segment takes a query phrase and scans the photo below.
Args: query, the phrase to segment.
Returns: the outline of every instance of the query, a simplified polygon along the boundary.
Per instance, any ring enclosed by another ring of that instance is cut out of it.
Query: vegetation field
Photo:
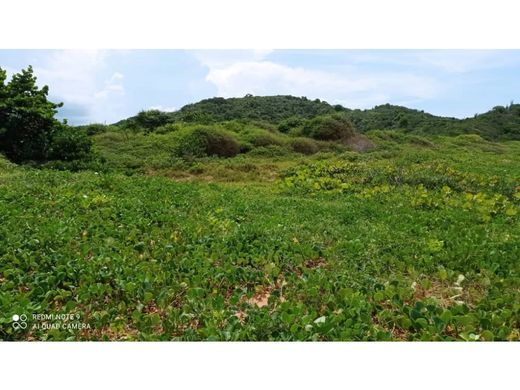
[[[491,142],[474,135],[420,137],[401,132],[372,131],[365,134],[377,146],[369,151],[325,151],[309,156],[270,150],[228,158],[208,157],[177,161],[159,150],[169,143],[157,142],[161,135],[94,135],[95,146],[111,169],[74,171],[19,166],[0,159],[0,338],[10,340],[519,340],[520,336],[520,141]],[[66,313],[77,315],[90,329],[37,329],[13,330],[10,325],[12,313]],[[152,160],[141,159],[138,154],[147,154]]]
[[[73,127],[54,118],[60,105],[47,101],[48,87],[38,88],[31,66],[7,80],[7,73],[0,68],[0,340],[454,340],[520,340],[520,105],[499,106],[487,113],[463,120],[439,117],[402,107],[386,105],[369,110],[352,110],[317,100],[283,96],[208,99],[171,113],[150,110],[111,125],[95,124]]]

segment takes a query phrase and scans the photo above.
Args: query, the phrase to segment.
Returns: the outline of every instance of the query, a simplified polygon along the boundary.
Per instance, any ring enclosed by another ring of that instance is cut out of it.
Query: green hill
[[[297,117],[308,119],[325,114],[330,114],[340,111],[347,111],[342,106],[334,106],[319,100],[310,100],[304,97],[284,96],[254,96],[248,95],[242,98],[231,98],[227,99],[220,97],[205,99],[193,104],[189,104],[183,107],[178,111],[171,113],[161,113],[157,110],[145,111],[135,116],[116,123],[123,126],[135,123],[142,125],[146,122],[145,115],[154,116],[163,125],[174,121],[209,123],[233,120],[252,121],[260,121],[275,124],[292,117]]]
[[[146,129],[150,131],[165,124],[177,122],[200,123],[207,124],[235,120],[246,122],[260,122],[274,126],[297,126],[299,120],[311,119],[321,115],[341,114],[353,123],[357,131],[400,129],[419,134],[452,135],[477,134],[489,140],[506,139],[520,139],[520,104],[512,104],[506,107],[498,106],[488,112],[464,119],[436,116],[422,111],[394,105],[386,104],[363,110],[358,109],[352,110],[339,105],[332,105],[319,99],[311,100],[304,97],[284,96],[254,96],[248,95],[242,98],[226,98],[217,97],[203,100],[199,102],[187,105],[175,112],[167,113],[154,110],[141,112],[135,116],[121,121],[115,124],[124,127],[134,127]]]
[[[336,111],[343,111],[344,107],[338,106],[334,107],[329,104],[318,99],[314,100],[310,100],[304,97],[299,98],[292,96],[254,96],[248,95],[243,98],[228,98],[230,99],[218,98],[206,99],[194,104],[184,106],[178,113],[178,117],[184,120],[190,121],[205,117],[218,121],[234,120],[235,119],[264,121],[272,123],[278,123],[291,117],[296,116],[307,119],[320,115],[333,113]]]

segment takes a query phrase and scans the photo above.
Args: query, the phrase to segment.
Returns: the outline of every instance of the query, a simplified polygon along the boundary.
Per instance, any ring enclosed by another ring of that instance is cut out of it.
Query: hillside
[[[304,97],[284,96],[254,96],[248,95],[242,98],[226,98],[216,97],[202,100],[196,103],[186,105],[176,112],[159,114],[154,110],[162,124],[179,121],[188,122],[209,123],[233,120],[252,121],[260,121],[275,124],[292,117],[298,117],[307,119],[326,114],[332,114],[338,111],[347,111],[342,106],[332,106],[328,103],[317,100],[310,100]],[[142,124],[142,118],[137,115],[114,124],[125,127],[135,122]]]
[[[498,106],[486,113],[463,119],[436,116],[425,112],[400,106],[387,104],[364,110],[346,108],[340,105],[332,105],[319,99],[311,100],[304,97],[284,96],[248,96],[241,98],[226,98],[217,97],[184,106],[178,111],[170,113],[163,113],[156,111],[146,111],[115,124],[125,127],[141,127],[151,129],[168,123],[179,122],[213,123],[234,120],[249,122],[256,121],[278,126],[285,121],[294,121],[298,119],[310,119],[318,116],[339,113],[352,121],[358,131],[363,132],[374,130],[400,129],[419,134],[453,135],[468,134],[477,134],[489,140],[506,139],[520,139],[520,104],[512,104],[506,107]]]

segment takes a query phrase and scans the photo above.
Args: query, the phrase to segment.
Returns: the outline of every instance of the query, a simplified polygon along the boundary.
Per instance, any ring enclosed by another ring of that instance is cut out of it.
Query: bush
[[[250,143],[256,147],[261,147],[265,146],[276,145],[280,146],[284,145],[284,140],[274,134],[273,134],[268,131],[264,130],[257,130],[252,132],[246,136],[246,141]]]
[[[319,140],[324,140],[328,141],[337,140],[345,140],[355,135],[355,129],[351,122],[346,118],[340,115],[328,115],[326,116],[319,116],[307,121],[303,126],[302,131],[302,135],[310,137]]]
[[[203,157],[207,156],[230,157],[237,155],[240,151],[240,145],[232,134],[222,130],[210,128],[199,127],[193,130],[187,131],[180,136],[178,143],[174,150],[174,155],[181,157]]]
[[[75,160],[88,160],[91,156],[91,152],[92,140],[86,135],[88,134],[84,131],[64,126],[62,128],[53,134],[49,149],[49,159],[54,160],[72,161]]]
[[[182,127],[178,124],[174,123],[169,123],[167,124],[156,128],[154,132],[158,134],[164,134],[177,131]]]
[[[45,169],[51,169],[63,171],[72,171],[74,172],[86,170],[90,170],[100,172],[107,172],[107,167],[104,159],[97,157],[98,158],[93,158],[81,160],[74,160],[70,161],[56,160],[50,161],[40,165],[38,166]]]
[[[129,127],[135,129],[141,129],[146,132],[150,132],[158,127],[163,126],[172,121],[171,114],[158,110],[152,109],[154,110],[143,111],[139,112],[135,117],[133,117]]]
[[[78,126],[75,128],[85,131],[88,136],[104,133],[108,131],[110,127],[110,126],[103,124],[98,123],[95,123],[91,124],[82,126]]]
[[[234,120],[230,121],[222,122],[221,125],[227,130],[237,133],[239,133],[243,130],[246,125],[247,124],[242,121],[237,120]]]
[[[295,138],[290,141],[290,145],[293,151],[299,153],[307,155],[313,154],[318,152],[319,149],[317,145],[313,140],[305,138]]]
[[[283,133],[288,133],[292,130],[302,126],[305,122],[305,120],[300,117],[291,117],[281,122],[278,127],[278,131],[282,132]]]
[[[285,148],[281,146],[277,145],[270,145],[268,146],[262,147],[258,147],[256,148],[251,150],[248,154],[249,156],[270,157],[276,157],[285,156],[288,154],[288,150]]]

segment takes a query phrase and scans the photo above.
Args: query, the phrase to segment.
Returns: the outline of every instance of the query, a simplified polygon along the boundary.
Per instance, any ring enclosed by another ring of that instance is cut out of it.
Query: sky
[[[323,100],[350,108],[368,108],[387,103],[406,106],[439,115],[462,118],[485,112],[497,105],[508,105],[511,101],[520,102],[520,50],[0,50],[0,67],[7,70],[9,76],[32,64],[40,86],[48,85],[50,100],[65,103],[59,113],[59,118],[67,118],[70,124],[112,123],[133,115],[142,110],[155,109],[174,111],[187,104],[215,96],[240,97],[247,95],[291,95]]]

